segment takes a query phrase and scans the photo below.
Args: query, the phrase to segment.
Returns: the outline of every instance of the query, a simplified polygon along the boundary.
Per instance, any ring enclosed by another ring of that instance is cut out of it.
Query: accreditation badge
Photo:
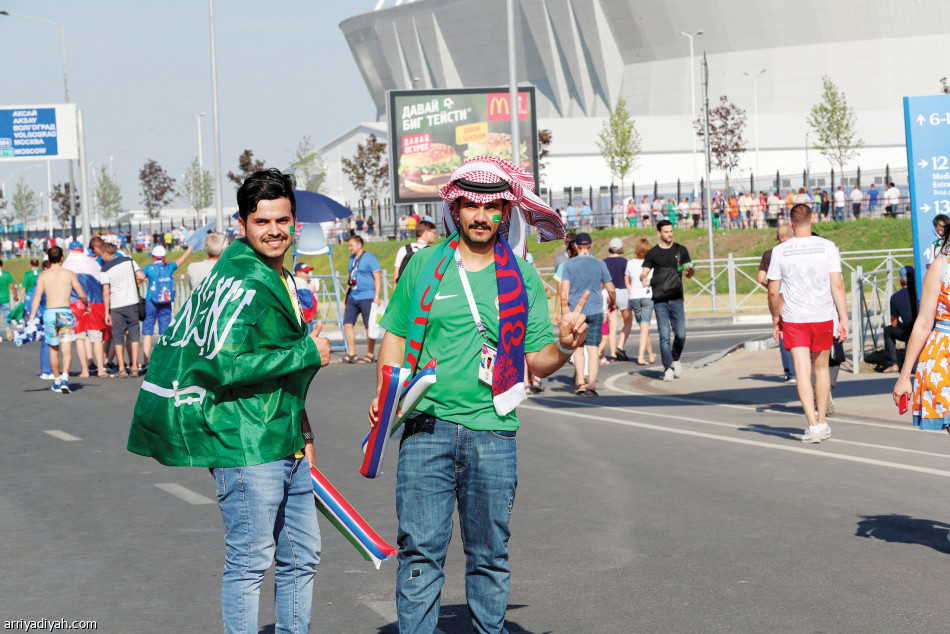
[[[479,380],[484,384],[491,388],[494,363],[497,353],[497,349],[484,342],[482,347],[480,360],[479,373]]]

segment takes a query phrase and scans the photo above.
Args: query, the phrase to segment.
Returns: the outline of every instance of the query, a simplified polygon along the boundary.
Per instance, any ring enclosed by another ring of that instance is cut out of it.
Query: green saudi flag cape
[[[320,365],[320,355],[293,307],[285,280],[241,238],[227,248],[205,280],[195,290],[156,344],[135,406],[127,449],[171,466],[226,467],[248,466],[270,462],[292,455],[304,445],[300,427],[306,392]]]

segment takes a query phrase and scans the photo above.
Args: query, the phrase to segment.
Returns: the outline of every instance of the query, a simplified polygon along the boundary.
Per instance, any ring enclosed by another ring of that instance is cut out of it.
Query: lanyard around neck
[[[487,343],[491,344],[480,316],[467,276],[461,257],[457,249],[454,255],[459,274],[472,314],[476,327],[480,335]]]

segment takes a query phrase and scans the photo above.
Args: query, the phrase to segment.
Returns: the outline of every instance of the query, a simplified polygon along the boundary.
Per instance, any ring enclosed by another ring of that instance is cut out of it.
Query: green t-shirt
[[[26,272],[23,276],[21,284],[23,288],[25,293],[34,288],[35,284],[40,272],[39,270],[32,269]]]
[[[14,284],[14,278],[8,271],[0,271],[0,304],[6,304],[11,301],[9,285]]]
[[[457,267],[449,265],[433,299],[418,367],[422,367],[433,358],[437,359],[437,380],[416,410],[479,431],[516,431],[519,425],[515,410],[500,418],[494,409],[490,387],[478,381],[478,371],[483,340],[475,325]],[[553,331],[547,308],[547,300],[540,277],[533,267],[519,257],[518,262],[525,283],[529,306],[529,314],[525,346],[525,352],[535,352],[554,341]],[[416,253],[410,261],[395,290],[381,322],[386,330],[400,337],[406,337],[409,310],[415,283],[425,265],[438,249],[430,247]],[[496,345],[499,326],[495,267],[493,263],[480,271],[467,273],[479,313],[491,343]]]

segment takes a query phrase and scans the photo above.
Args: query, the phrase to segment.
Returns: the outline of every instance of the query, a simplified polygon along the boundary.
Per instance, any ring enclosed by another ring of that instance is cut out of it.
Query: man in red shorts
[[[831,437],[831,431],[825,419],[830,388],[829,357],[834,340],[844,340],[849,331],[845,292],[838,249],[833,242],[811,235],[812,209],[804,204],[795,204],[789,214],[795,236],[774,247],[768,271],[768,297],[776,341],[784,338],[784,345],[791,353],[798,381],[797,387],[808,425],[801,440],[805,443],[818,443]],[[814,367],[815,387],[808,379]]]

